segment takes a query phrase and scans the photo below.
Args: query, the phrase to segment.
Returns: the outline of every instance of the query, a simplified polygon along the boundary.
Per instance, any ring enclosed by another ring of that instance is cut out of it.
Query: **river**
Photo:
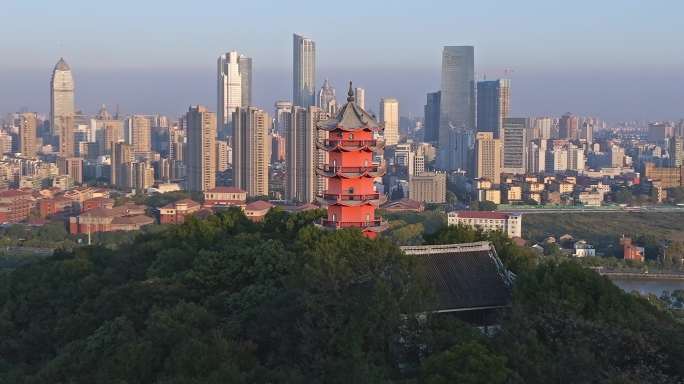
[[[670,279],[640,279],[618,278],[611,278],[611,281],[619,287],[628,292],[636,291],[643,294],[653,294],[660,296],[665,291],[673,292],[675,290],[680,289],[680,290],[684,289],[684,280]]]

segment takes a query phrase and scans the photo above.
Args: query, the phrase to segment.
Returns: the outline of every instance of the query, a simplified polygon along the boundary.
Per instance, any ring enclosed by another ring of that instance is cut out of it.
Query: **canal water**
[[[684,290],[684,280],[670,279],[657,280],[653,279],[627,279],[611,278],[611,281],[626,292],[636,291],[642,294],[653,294],[660,296],[664,291],[668,291],[671,293],[676,290]]]

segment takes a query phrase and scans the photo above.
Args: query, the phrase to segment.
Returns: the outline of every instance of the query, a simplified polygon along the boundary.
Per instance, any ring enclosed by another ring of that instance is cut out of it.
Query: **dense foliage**
[[[528,254],[500,234],[487,235],[461,227],[442,227],[424,239],[432,243],[489,239],[495,243],[499,254],[518,274],[513,304],[496,336],[488,336],[445,315],[405,316],[422,312],[433,296],[417,262],[386,240],[368,240],[355,230],[326,232],[309,225],[323,213],[314,210],[293,215],[273,209],[262,223],[251,223],[235,208],[201,220],[192,219],[182,225],[167,227],[156,233],[146,233],[116,249],[98,246],[77,248],[0,275],[0,383],[256,383],[546,383],[550,382],[653,383],[678,382],[684,375],[684,329],[670,315],[642,299],[621,292],[606,279],[573,263],[535,265]]]

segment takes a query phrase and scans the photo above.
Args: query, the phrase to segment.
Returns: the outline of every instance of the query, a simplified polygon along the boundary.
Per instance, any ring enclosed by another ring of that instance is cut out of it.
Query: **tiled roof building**
[[[418,246],[405,246],[400,248],[408,255],[415,256],[423,266],[426,279],[432,285],[437,295],[437,302],[433,311],[440,313],[449,313],[464,321],[479,325],[492,325],[497,323],[500,311],[510,305],[512,292],[512,287],[515,276],[505,268],[497,255],[493,245],[488,242]]]

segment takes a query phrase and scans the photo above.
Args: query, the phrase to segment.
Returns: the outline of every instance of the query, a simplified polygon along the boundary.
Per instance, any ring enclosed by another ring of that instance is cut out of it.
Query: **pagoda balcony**
[[[381,219],[376,219],[368,221],[335,221],[323,219],[319,222],[322,227],[334,229],[349,228],[365,228],[382,227],[386,226],[386,222]]]
[[[358,206],[366,204],[372,204],[370,205],[378,206],[386,201],[386,196],[377,193],[365,194],[341,193],[340,194],[334,193],[329,193],[327,191],[317,197],[318,202],[324,205],[329,205],[336,204],[346,206]]]
[[[362,166],[358,167],[338,166],[325,165],[317,167],[316,171],[318,175],[326,177],[331,177],[356,178],[364,176],[373,177],[377,177],[382,176],[385,172],[384,166],[376,165]]]
[[[323,194],[323,198],[327,200],[355,201],[359,201],[374,200],[380,199],[380,193],[364,194],[344,193],[338,194],[325,191]]]
[[[357,140],[335,139],[318,140],[318,148],[327,151],[339,150],[349,152],[363,150],[369,150],[371,151],[382,148],[384,144],[382,141],[374,140]]]

